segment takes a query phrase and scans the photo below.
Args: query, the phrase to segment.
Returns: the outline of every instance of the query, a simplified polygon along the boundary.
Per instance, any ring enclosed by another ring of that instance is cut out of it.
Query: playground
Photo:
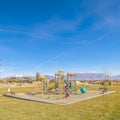
[[[71,104],[81,101],[93,98],[107,94],[115,92],[116,91],[108,91],[108,90],[104,88],[101,90],[87,90],[87,86],[83,85],[78,85],[75,80],[75,74],[73,73],[67,73],[66,76],[63,70],[59,70],[56,74],[55,72],[55,80],[51,83],[49,83],[47,79],[42,80],[42,81],[39,86],[39,91],[35,92],[17,93],[13,92],[9,87],[8,90],[8,94],[4,94],[4,96],[11,97],[19,99],[32,101],[45,103],[52,104],[58,104],[62,105]],[[34,83],[34,86],[36,90],[36,83]]]
[[[82,94],[82,93],[78,95],[71,95],[67,98],[63,96],[65,95],[60,96],[54,95],[46,95],[48,94],[43,95],[34,93],[24,93],[8,94],[3,95],[5,96],[15,98],[25,100],[31,101],[44,103],[51,104],[55,104],[64,105],[71,104],[81,101],[97,97],[106,95],[107,94],[113,93],[116,91],[108,91],[104,93],[104,94],[99,91],[91,90],[89,90],[86,94]]]

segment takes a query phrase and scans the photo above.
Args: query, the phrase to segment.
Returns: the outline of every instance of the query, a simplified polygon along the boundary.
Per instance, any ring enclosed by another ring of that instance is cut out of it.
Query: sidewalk
[[[114,91],[108,91],[103,94],[99,91],[95,91],[91,90],[90,92],[90,89],[87,93],[79,95],[69,95],[71,96],[66,99],[61,99],[63,98],[57,99],[58,100],[51,98],[53,97],[49,98],[46,97],[49,97],[44,95],[44,98],[41,96],[27,95],[29,94],[23,93],[9,94],[5,94],[4,96],[15,98],[25,100],[37,102],[40,102],[50,104],[56,104],[65,105],[72,104],[77,102],[86,100],[101,96],[112,93],[116,92]]]

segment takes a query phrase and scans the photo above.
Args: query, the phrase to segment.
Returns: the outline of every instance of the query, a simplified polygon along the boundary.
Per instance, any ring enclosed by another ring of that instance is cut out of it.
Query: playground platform
[[[45,103],[50,104],[54,104],[65,105],[72,104],[77,102],[86,100],[101,96],[113,93],[116,91],[107,91],[103,93],[101,91],[89,90],[84,94],[80,93],[82,94],[72,95],[71,95],[67,98],[64,97],[64,95],[50,95],[44,94],[46,95],[41,94],[29,93],[13,93],[5,94],[2,96],[10,97],[18,99],[31,101]]]

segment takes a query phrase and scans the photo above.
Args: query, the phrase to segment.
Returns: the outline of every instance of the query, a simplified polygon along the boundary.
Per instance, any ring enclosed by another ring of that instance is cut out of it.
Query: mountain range
[[[75,77],[73,76],[74,77],[69,76],[68,79],[71,80],[75,80],[73,79],[78,80],[104,80],[102,79],[111,80],[120,80],[120,75],[109,76],[104,74],[105,73],[75,73]],[[50,79],[51,80],[55,79],[55,76],[53,75],[43,75],[46,77]],[[13,77],[15,78],[16,76],[10,76],[9,77],[5,77],[4,80],[9,79]],[[30,77],[30,76],[23,76],[24,79],[26,77],[26,78],[29,77]],[[35,79],[35,76],[31,76],[32,77],[32,79],[36,80]],[[20,77],[21,79],[22,76],[18,76],[16,77]],[[66,78],[67,80],[67,77]]]
[[[110,80],[120,80],[120,75],[116,75],[112,76],[106,75],[103,73],[75,73],[75,80],[101,80],[105,79]],[[48,75],[44,75],[51,80],[55,78],[55,77],[51,75],[52,76]],[[70,79],[74,79],[74,77],[67,77]]]

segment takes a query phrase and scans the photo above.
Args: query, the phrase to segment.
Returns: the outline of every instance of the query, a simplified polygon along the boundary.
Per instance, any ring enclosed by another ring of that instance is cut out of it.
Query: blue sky
[[[119,53],[120,49],[120,2],[119,0],[28,0],[5,0],[0,2],[0,57],[2,64],[2,76],[17,75],[35,75],[36,72],[40,72],[42,74],[54,74],[58,69],[62,69],[66,72],[102,72],[104,69],[112,74],[120,74],[120,68],[119,70],[120,62],[120,57]]]

